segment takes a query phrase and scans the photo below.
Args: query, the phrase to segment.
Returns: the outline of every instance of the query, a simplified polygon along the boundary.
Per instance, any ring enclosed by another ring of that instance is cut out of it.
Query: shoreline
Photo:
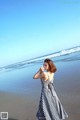
[[[74,65],[73,63],[75,62],[68,64],[64,65],[60,63],[60,68],[58,68],[58,72],[55,74],[55,78],[54,83],[56,88],[56,92],[64,108],[68,114],[68,119],[71,120],[79,119],[80,115],[80,76],[78,71],[80,71],[80,63],[78,62],[77,61]],[[38,109],[39,102],[41,90],[41,85],[40,81],[32,80],[34,79],[28,79],[31,80],[30,83],[32,82],[31,86],[28,86],[31,88],[27,90],[29,91],[21,91],[21,95],[19,90],[19,95],[18,92],[14,93],[0,91],[0,112],[8,112],[9,118],[9,120],[36,120],[36,113]],[[26,79],[25,82],[27,83]],[[59,65],[58,63],[57,65]],[[74,68],[76,69],[73,69]],[[32,77],[32,74],[31,75]],[[30,93],[27,93],[28,92]]]

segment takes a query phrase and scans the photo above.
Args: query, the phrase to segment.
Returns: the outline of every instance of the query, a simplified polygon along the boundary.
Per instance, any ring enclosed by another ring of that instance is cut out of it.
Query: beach
[[[0,120],[39,120],[43,119],[50,120],[63,120],[58,118],[62,118],[69,117],[64,120],[80,120],[80,31],[80,0],[0,0]],[[48,72],[57,71],[49,76],[44,76],[48,74],[45,74],[41,79],[33,79],[38,75],[34,75],[40,70],[41,74],[41,68],[43,72]],[[55,65],[55,67],[51,62],[46,60],[46,59],[51,59]],[[50,80],[50,82],[45,80],[45,83],[42,79],[44,78]],[[52,80],[53,75],[54,78]],[[50,64],[47,63],[50,62]]]
[[[31,97],[26,96],[28,97],[16,95],[8,93],[2,92],[0,92],[0,111],[3,112],[8,112],[8,115],[9,119],[7,120],[31,120],[31,119],[35,120],[35,116],[34,113],[36,112],[37,106],[36,101],[35,100],[30,98]]]
[[[8,82],[5,83],[5,84],[1,82],[0,87],[0,112],[8,112],[8,115],[9,119],[7,120],[36,120],[36,113],[38,109],[39,102],[41,90],[41,81],[38,79],[33,79],[33,76],[38,69],[41,65],[42,63],[40,64],[31,66],[23,70],[24,69],[19,70],[16,71],[18,76],[17,79],[10,83],[11,76],[9,79],[8,77]],[[62,61],[55,63],[57,68],[57,72],[55,74],[54,78],[54,82],[56,90],[56,92],[64,108],[68,114],[68,120],[79,120],[80,118],[80,71],[80,61],[78,60],[74,60],[76,61]],[[13,77],[12,75],[13,71],[10,72],[12,73],[4,73],[3,76],[6,74],[11,74],[12,78]],[[19,76],[21,72],[24,73],[23,75],[19,77]],[[0,77],[0,81],[1,80],[3,77]],[[9,84],[7,83],[9,82]],[[4,86],[5,85],[5,88]]]

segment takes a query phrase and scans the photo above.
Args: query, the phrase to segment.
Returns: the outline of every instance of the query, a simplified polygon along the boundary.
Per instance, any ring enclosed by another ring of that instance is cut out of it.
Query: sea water
[[[65,75],[68,73],[69,76],[70,71],[75,70],[75,73],[74,74],[79,76],[80,79],[80,77],[78,73],[80,72],[80,71],[78,71],[80,67],[80,51],[76,51],[69,53],[69,49],[68,52],[66,54],[62,54],[62,51],[58,52],[54,58],[54,55],[55,54],[53,54],[40,57],[36,59],[28,60],[27,62],[27,60],[20,62],[19,62],[15,64],[5,65],[7,66],[0,67],[0,91],[4,91],[17,94],[24,95],[22,94],[27,95],[27,94],[30,95],[34,95],[34,94],[39,92],[38,90],[41,88],[40,84],[40,80],[35,80],[33,79],[33,75],[39,70],[42,65],[43,65],[44,59],[48,58],[52,59],[57,68],[57,71],[55,75],[55,79],[61,79],[61,81],[57,80],[56,83],[58,87],[58,85],[60,86],[63,82],[65,87],[66,84],[69,84],[69,80],[67,80],[65,79]],[[52,55],[53,55],[52,57],[51,55]],[[63,70],[64,68],[64,72]]]

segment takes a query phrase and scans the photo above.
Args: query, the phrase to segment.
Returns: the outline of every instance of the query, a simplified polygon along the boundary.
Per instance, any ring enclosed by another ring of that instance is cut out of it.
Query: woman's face
[[[47,62],[43,62],[45,63],[43,65],[45,70],[48,70],[49,66]]]

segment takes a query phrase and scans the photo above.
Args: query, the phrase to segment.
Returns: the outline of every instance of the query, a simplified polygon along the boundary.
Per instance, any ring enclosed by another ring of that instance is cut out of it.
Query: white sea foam
[[[17,69],[24,67],[26,67],[26,65],[28,65],[32,63],[36,62],[40,60],[43,60],[47,58],[53,58],[61,56],[66,56],[64,55],[71,54],[76,52],[80,52],[80,46],[76,47],[68,49],[67,49],[54,53],[46,55],[32,59],[23,61],[13,64],[8,65],[1,67],[0,68],[0,73],[3,72],[7,71],[8,70],[13,70],[14,68]]]
[[[31,60],[29,60],[29,62],[33,62],[34,60],[34,62],[40,60],[46,59],[47,58],[51,58],[58,57],[64,55],[73,53],[78,52],[80,52],[80,46],[78,47],[76,47],[68,49],[63,50],[56,53],[51,53],[53,54],[46,55],[42,57],[35,58]]]

